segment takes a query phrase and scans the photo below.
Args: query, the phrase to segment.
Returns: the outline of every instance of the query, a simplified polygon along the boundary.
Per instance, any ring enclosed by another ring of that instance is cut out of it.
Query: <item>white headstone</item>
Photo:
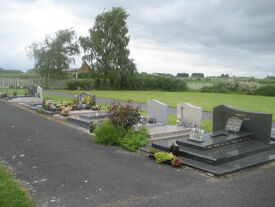
[[[177,104],[177,121],[179,125],[182,125],[186,127],[200,127],[200,125],[202,117],[202,109],[201,107],[197,107],[187,103],[179,103],[181,104]]]
[[[43,99],[43,91],[42,87],[38,86],[37,87],[37,97],[41,97],[39,98]]]
[[[148,119],[153,118],[155,118],[157,122],[157,124],[161,123],[166,124],[167,122],[167,112],[168,108],[167,104],[162,103],[157,100],[153,99],[152,99],[147,102],[147,107]]]

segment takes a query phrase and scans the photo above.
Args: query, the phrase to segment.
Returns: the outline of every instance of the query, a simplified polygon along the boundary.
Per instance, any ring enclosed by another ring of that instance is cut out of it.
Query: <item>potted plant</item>
[[[168,164],[170,165],[172,160],[176,159],[176,158],[172,153],[164,152],[158,152],[154,154],[155,158],[156,158],[156,162],[162,164]]]
[[[181,165],[181,159],[179,158],[177,158],[171,161],[171,166],[174,167],[180,167]]]

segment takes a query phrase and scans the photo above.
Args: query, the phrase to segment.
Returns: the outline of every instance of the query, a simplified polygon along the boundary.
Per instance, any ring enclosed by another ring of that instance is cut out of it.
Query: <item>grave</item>
[[[72,123],[76,125],[84,128],[88,128],[91,123],[95,121],[101,121],[107,116],[107,112],[105,111],[91,111],[87,113],[86,113],[70,115],[67,120]]]
[[[166,104],[162,103],[157,100],[153,99],[152,99],[147,102],[147,112],[148,114],[146,119],[147,119],[147,123],[145,124],[142,125],[149,129],[148,130],[149,137],[148,138],[149,143],[158,140],[164,140],[178,138],[188,137],[190,131],[190,127],[186,127],[182,124],[174,125],[167,125],[167,113],[168,107]],[[197,121],[197,114],[189,113],[190,117],[191,115],[192,114],[195,118]],[[155,123],[148,123],[148,122],[151,119],[155,120]],[[183,104],[179,104],[180,107]]]
[[[209,133],[205,133],[194,130],[193,135],[197,140],[199,134],[200,141],[183,138],[179,138],[166,141],[156,141],[152,143],[152,146],[164,151],[170,151],[171,144],[175,142],[178,144],[179,148],[178,154],[182,157],[182,163],[188,166],[196,168],[213,174],[218,176],[234,172],[261,164],[275,160],[275,139],[271,138],[272,128],[272,115],[268,114],[245,111],[225,105],[221,105],[213,108],[213,132]]]
[[[177,121],[178,125],[190,128],[191,127],[200,127],[200,125],[202,117],[202,109],[201,107],[197,107],[187,103],[179,103],[181,104],[177,104]]]
[[[88,97],[90,97],[91,103],[90,103],[93,107],[96,103],[96,96],[93,94],[86,92],[81,92],[79,96],[80,102],[80,103],[84,103],[85,102],[85,98]]]

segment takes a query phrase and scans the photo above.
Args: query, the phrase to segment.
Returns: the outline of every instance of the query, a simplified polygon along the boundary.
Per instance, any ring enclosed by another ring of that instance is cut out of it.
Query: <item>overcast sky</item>
[[[151,73],[155,72],[176,74],[182,72],[192,73],[197,72],[202,72],[206,75],[219,75],[226,72],[230,75],[262,77],[269,75],[275,75],[275,0],[112,0],[21,0],[0,0],[0,68],[25,70],[33,67],[33,61],[26,56],[26,48],[34,41],[43,41],[46,34],[51,35],[61,29],[73,28],[78,35],[84,36],[88,35],[88,29],[92,27],[96,16],[101,13],[117,6],[125,8],[129,15],[127,22],[129,28],[131,56],[135,61],[139,72],[146,72]],[[70,67],[78,67],[81,62],[79,57],[76,65]]]

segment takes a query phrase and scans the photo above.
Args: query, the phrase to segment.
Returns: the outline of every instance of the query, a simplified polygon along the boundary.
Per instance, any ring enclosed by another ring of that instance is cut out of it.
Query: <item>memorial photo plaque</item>
[[[190,138],[187,140],[198,142],[203,142],[203,138],[202,140],[204,134],[204,130],[202,130],[198,128],[192,128],[190,134]]]
[[[226,125],[224,130],[230,132],[239,133],[240,131],[240,130],[243,120],[236,118],[229,118]]]

